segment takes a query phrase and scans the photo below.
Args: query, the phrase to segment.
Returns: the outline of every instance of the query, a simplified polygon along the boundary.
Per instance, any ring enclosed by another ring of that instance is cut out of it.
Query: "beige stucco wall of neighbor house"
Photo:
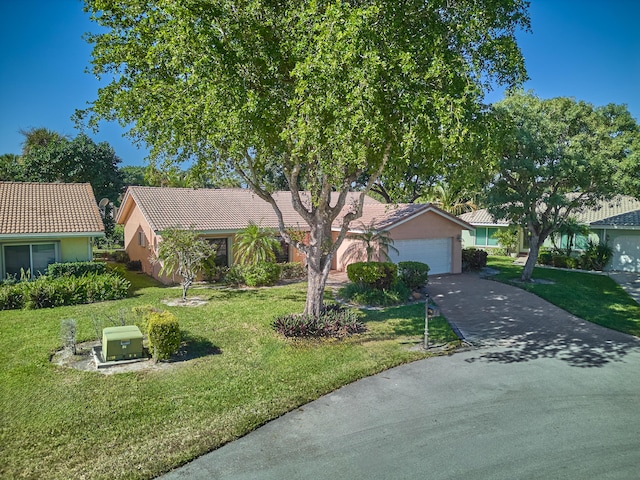
[[[130,214],[124,226],[124,247],[131,261],[140,261],[142,266],[142,271],[156,278],[159,278],[158,273],[160,267],[151,263],[149,259],[152,249],[158,242],[157,237],[144,217],[138,206],[134,204]]]
[[[60,262],[67,262],[88,261],[92,260],[91,241],[91,237],[72,237],[70,238],[62,238],[59,243],[60,247]]]

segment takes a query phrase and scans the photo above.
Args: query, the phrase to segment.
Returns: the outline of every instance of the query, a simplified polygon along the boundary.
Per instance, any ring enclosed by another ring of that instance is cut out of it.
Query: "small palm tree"
[[[587,236],[589,233],[589,229],[588,225],[579,223],[579,221],[574,217],[567,217],[560,225],[553,237],[554,245],[555,247],[555,241],[559,236],[560,242],[563,235],[567,235],[566,255],[570,257],[575,241],[577,235]]]
[[[277,237],[275,230],[261,227],[253,222],[249,222],[247,226],[236,234],[235,240],[233,246],[234,258],[237,263],[247,265],[263,261],[270,262],[274,262],[276,258],[276,251],[281,251],[282,249],[280,242]]]
[[[374,221],[373,221],[368,225],[361,223],[362,228],[362,232],[354,235],[351,238],[364,243],[367,257],[367,262],[371,262],[376,248],[377,246],[385,260],[389,260],[389,251],[394,251],[396,254],[400,252],[393,246],[394,242],[388,231],[380,230],[376,229]]]

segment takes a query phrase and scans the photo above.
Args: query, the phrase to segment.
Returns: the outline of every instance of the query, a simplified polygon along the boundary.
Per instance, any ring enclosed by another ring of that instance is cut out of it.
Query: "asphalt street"
[[[166,480],[185,479],[475,479],[639,479],[640,475],[640,345],[639,339],[594,326],[574,317],[564,316],[518,289],[470,277],[458,276],[433,282],[433,290],[444,313],[458,317],[463,331],[477,332],[480,346],[445,357],[432,358],[401,366],[344,387],[286,415],[162,477]],[[458,308],[472,300],[476,314],[465,317]],[[478,318],[487,323],[487,329],[478,328]],[[490,329],[496,341],[490,343],[486,330]]]

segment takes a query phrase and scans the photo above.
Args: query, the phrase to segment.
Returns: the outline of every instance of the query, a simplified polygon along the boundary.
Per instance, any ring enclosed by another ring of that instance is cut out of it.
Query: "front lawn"
[[[165,307],[160,300],[179,297],[180,288],[163,288],[140,276],[132,285],[133,297],[119,301],[42,310],[0,312],[0,478],[152,478],[251,431],[262,424],[343,385],[393,366],[426,357],[423,351],[408,348],[421,342],[424,325],[424,304],[364,313],[368,333],[345,340],[288,340],[276,334],[270,325],[275,315],[303,310],[306,283],[252,290],[192,289],[189,296],[202,296],[210,302],[200,307]],[[129,316],[133,306],[147,304],[167,309],[178,317],[191,359],[167,364],[161,369],[107,375],[55,366],[48,359],[60,346],[60,321],[71,318],[78,322],[78,342],[95,339],[93,320]],[[456,339],[441,318],[430,321],[431,342],[438,343]]]
[[[529,283],[525,284],[516,282],[521,276],[522,266],[513,265],[513,259],[509,257],[490,256],[487,263],[488,267],[498,269],[501,273],[491,278],[507,283],[511,283],[535,294],[561,308],[585,320],[616,330],[640,337],[640,306],[613,280],[605,275],[575,271],[536,267],[533,274],[533,279],[549,281],[553,283]]]

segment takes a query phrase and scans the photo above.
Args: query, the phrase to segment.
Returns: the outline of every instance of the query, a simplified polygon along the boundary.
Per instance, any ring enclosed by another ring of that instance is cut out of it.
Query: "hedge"
[[[77,262],[55,263],[49,265],[47,269],[46,276],[52,278],[56,278],[66,276],[74,276],[79,277],[91,273],[103,274],[106,273],[106,263],[100,262],[84,261],[86,262]]]
[[[395,282],[397,278],[397,267],[394,263],[388,262],[357,262],[347,265],[347,276],[351,282],[366,285],[376,289],[389,289]]]
[[[23,308],[34,309],[99,302],[100,301],[121,299],[127,297],[130,285],[129,281],[116,274],[103,274],[89,273],[80,277],[68,276],[53,278],[42,276],[32,281],[0,286],[0,310],[19,309]]]

